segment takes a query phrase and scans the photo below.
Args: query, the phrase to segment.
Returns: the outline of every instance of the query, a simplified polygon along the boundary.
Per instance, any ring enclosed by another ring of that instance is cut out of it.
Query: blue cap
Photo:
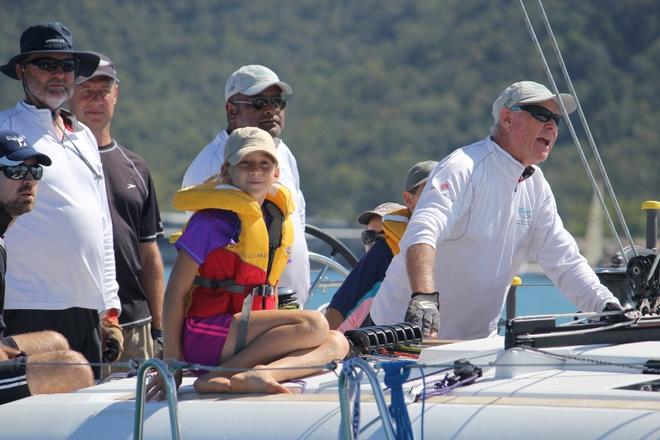
[[[52,162],[48,156],[37,151],[30,145],[24,135],[11,131],[0,131],[0,165],[9,166],[14,166],[19,165],[27,159],[35,157],[40,165],[50,166]]]

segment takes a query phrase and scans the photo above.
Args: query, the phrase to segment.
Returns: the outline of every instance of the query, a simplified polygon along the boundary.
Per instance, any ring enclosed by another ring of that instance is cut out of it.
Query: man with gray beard
[[[100,61],[97,54],[74,51],[72,36],[68,28],[59,22],[31,26],[21,34],[20,52],[0,67],[0,71],[21,83],[25,98],[14,107],[0,113],[0,130],[12,130],[23,134],[36,151],[52,158],[52,166],[41,182],[39,190],[39,202],[31,214],[18,218],[5,242],[12,257],[6,280],[5,322],[7,335],[44,330],[54,330],[64,335],[73,350],[81,352],[94,367],[95,377],[99,377],[101,357],[100,313],[104,327],[104,346],[115,355],[120,351],[121,332],[117,323],[120,307],[115,276],[112,230],[102,166],[95,138],[90,130],[60,107],[73,95],[75,76],[91,76]]]

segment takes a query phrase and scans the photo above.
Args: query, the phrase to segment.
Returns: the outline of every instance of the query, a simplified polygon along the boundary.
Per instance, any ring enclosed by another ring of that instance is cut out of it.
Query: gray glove
[[[153,341],[154,354],[154,358],[163,360],[163,345],[164,347],[163,338],[163,334],[162,330],[152,327],[150,331]]]
[[[404,321],[419,325],[424,336],[437,336],[439,325],[439,311],[438,292],[428,293],[422,293],[414,292],[408,306]]]

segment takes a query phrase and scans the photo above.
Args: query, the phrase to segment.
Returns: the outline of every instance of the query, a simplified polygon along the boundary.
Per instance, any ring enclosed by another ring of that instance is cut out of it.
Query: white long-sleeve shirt
[[[607,302],[618,302],[598,278],[581,255],[573,237],[566,231],[558,214],[553,194],[541,170],[535,165],[533,175],[519,182],[526,168],[489,138],[455,151],[436,166],[421,196],[401,243],[401,252],[395,256],[371,307],[371,317],[377,325],[402,322],[412,293],[404,260],[410,245],[425,243],[435,248],[434,282],[439,293],[440,315],[439,337],[450,339],[473,339],[494,335],[511,280],[524,261],[536,261],[564,295],[583,311],[601,311]]]
[[[300,187],[300,180],[296,160],[288,147],[282,140],[276,139],[278,161],[280,172],[279,182],[289,189],[294,198],[295,212],[293,216],[294,239],[289,262],[280,279],[280,285],[296,289],[296,298],[301,305],[307,301],[310,285],[310,270],[308,252],[304,229],[306,221],[305,216],[305,210],[306,206],[304,197]],[[228,137],[227,131],[222,129],[213,140],[200,151],[188,168],[183,178],[182,187],[187,187],[201,183],[218,172],[223,163],[224,148]]]
[[[14,107],[0,113],[0,129],[15,131],[24,135],[36,150],[52,158],[52,166],[45,167],[43,178],[39,183],[35,207],[31,212],[20,216],[5,236],[8,254],[5,309],[27,309],[58,310],[77,307],[102,311],[111,308],[121,309],[115,274],[112,228],[101,162],[95,138],[88,128],[78,122],[67,134],[69,139],[56,137],[50,110],[40,109],[21,101]],[[78,155],[76,147],[96,172],[96,177]]]

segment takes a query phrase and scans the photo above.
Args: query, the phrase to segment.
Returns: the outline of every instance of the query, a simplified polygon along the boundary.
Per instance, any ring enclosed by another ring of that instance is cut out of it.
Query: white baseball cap
[[[499,121],[499,113],[502,108],[508,108],[520,104],[531,104],[545,101],[553,99],[561,109],[560,98],[569,114],[573,112],[577,109],[576,101],[572,95],[564,93],[557,95],[553,94],[546,86],[532,81],[521,81],[512,84],[503,90],[496,100],[493,102],[492,113],[495,122]]]
[[[271,86],[276,85],[281,89],[284,95],[289,95],[293,93],[292,88],[286,83],[280,80],[277,74],[267,67],[260,65],[247,65],[240,68],[230,75],[225,86],[225,100],[227,103],[233,95],[240,93],[249,96],[256,95]]]

